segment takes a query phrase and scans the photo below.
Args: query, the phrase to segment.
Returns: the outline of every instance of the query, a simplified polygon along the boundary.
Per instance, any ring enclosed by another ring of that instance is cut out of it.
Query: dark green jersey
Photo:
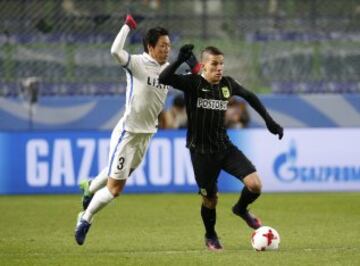
[[[255,94],[247,90],[236,81],[230,77],[223,77],[218,84],[211,84],[205,80],[201,75],[179,75],[173,74],[166,80],[166,84],[173,86],[175,88],[183,91],[185,96],[187,114],[188,118],[187,147],[202,153],[212,152],[218,152],[227,148],[231,143],[226,131],[224,120],[228,102],[230,97],[234,95],[242,97],[249,102],[260,115],[265,118],[268,116],[266,110]]]
[[[169,85],[184,92],[188,119],[187,144],[187,148],[203,153],[210,153],[222,151],[230,146],[231,142],[227,134],[224,121],[228,102],[231,96],[236,95],[243,98],[262,116],[265,121],[270,121],[271,119],[265,108],[256,95],[243,87],[231,77],[224,76],[218,84],[211,84],[200,75],[180,75],[174,74],[177,64],[172,64],[165,69],[160,75],[160,82],[164,84]]]

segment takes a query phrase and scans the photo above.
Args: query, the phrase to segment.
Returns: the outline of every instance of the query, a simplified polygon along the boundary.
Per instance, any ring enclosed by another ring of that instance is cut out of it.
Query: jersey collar
[[[161,65],[152,57],[147,53],[145,52],[143,52],[143,56],[148,60],[153,63],[154,63],[159,66]]]
[[[206,79],[204,75],[204,73],[202,73],[201,76],[208,84],[212,86],[215,85],[219,85],[224,77],[224,75],[218,84],[212,84],[208,81]]]

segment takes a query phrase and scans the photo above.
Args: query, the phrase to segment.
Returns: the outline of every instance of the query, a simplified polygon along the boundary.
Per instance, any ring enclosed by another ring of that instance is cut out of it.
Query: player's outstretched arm
[[[127,15],[124,24],[119,32],[116,37],[112,45],[111,50],[111,54],[120,64],[124,66],[127,65],[130,58],[128,53],[124,50],[123,51],[124,46],[127,36],[131,29],[135,29],[137,26],[136,22],[131,15]]]
[[[247,99],[246,99],[253,108],[261,115],[265,122],[268,129],[272,134],[277,135],[278,135],[279,139],[282,139],[283,135],[283,128],[276,122],[275,121],[267,111],[263,104],[261,102],[259,98],[253,93],[249,91],[248,90],[246,95]]]
[[[264,120],[269,131],[273,134],[278,135],[279,139],[282,139],[283,135],[283,128],[276,122],[274,120],[271,116],[267,111],[265,107],[257,96],[252,92],[246,89],[235,81],[231,79],[232,86],[234,90],[234,94],[235,94],[242,97],[243,98],[249,103],[251,107],[255,109]]]
[[[179,75],[176,75],[175,72],[179,66],[191,57],[194,46],[191,44],[186,44],[181,47],[177,58],[175,62],[172,63],[164,69],[161,73],[159,77],[159,81],[161,84],[170,85],[174,87],[175,88],[183,89],[184,84],[183,83],[183,77]]]

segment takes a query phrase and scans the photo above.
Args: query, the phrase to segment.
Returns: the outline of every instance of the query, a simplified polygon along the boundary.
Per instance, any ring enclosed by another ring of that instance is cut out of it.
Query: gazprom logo
[[[282,182],[286,182],[288,183],[298,181],[305,183],[309,183],[311,182],[316,183],[345,182],[360,182],[360,165],[339,166],[335,165],[316,165],[315,161],[313,165],[301,165],[299,162],[298,150],[294,141],[291,141],[288,151],[279,155],[275,160],[273,166],[273,170],[277,178]]]

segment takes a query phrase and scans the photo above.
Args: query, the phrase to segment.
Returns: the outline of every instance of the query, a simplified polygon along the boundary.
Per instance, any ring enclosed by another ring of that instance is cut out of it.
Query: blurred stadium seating
[[[188,0],[176,1],[154,0],[75,0],[27,0],[2,0],[0,4],[0,96],[17,96],[21,91],[21,82],[31,76],[40,79],[40,95],[111,95],[124,93],[125,76],[120,68],[111,57],[109,51],[112,41],[122,24],[123,16],[130,11],[140,23],[138,29],[131,36],[127,49],[132,52],[142,52],[141,36],[149,28],[155,25],[162,25],[170,29],[175,51],[183,42],[194,42],[197,54],[204,47],[210,44],[220,46],[225,53],[227,62],[226,72],[256,92],[293,93],[360,93],[360,2],[356,0],[339,1],[335,0],[222,0]]]

